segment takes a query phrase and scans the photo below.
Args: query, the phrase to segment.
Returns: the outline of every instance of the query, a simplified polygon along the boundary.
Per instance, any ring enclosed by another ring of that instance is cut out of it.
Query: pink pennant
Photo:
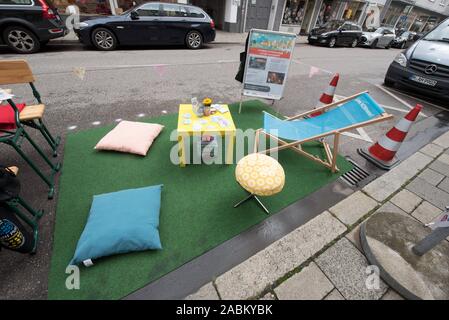
[[[158,74],[160,78],[161,77],[165,74],[166,70],[166,65],[162,64],[157,64],[159,65],[154,65],[153,67]]]
[[[309,74],[309,78],[311,78],[315,75],[316,75],[320,73],[320,69],[314,66],[311,66],[310,69]]]

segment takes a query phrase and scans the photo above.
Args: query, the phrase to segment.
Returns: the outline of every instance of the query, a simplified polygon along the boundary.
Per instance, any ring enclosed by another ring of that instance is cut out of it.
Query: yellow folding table
[[[193,136],[200,137],[204,134],[211,135],[219,135],[225,139],[226,164],[233,164],[234,147],[234,143],[236,132],[236,128],[232,118],[231,114],[227,105],[220,105],[220,109],[222,112],[218,111],[213,115],[201,117],[198,117],[193,111],[191,104],[180,104],[179,109],[177,133],[178,139],[180,166],[183,167],[187,164],[187,148],[190,148],[190,137]]]

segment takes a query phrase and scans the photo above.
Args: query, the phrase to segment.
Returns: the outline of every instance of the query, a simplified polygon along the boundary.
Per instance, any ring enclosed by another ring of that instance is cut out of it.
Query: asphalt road
[[[11,54],[6,48],[0,48],[0,59],[27,59],[36,77],[36,84],[47,107],[45,119],[52,132],[63,137],[70,131],[75,131],[113,123],[118,119],[136,120],[143,116],[151,116],[177,112],[178,104],[189,102],[191,97],[212,97],[218,102],[229,103],[239,101],[241,86],[234,78],[238,68],[239,53],[244,49],[243,44],[210,44],[202,50],[194,51],[178,48],[128,48],[111,52],[101,52],[83,49],[80,45],[50,45],[42,52],[27,56]],[[315,105],[320,95],[329,83],[332,73],[340,72],[340,81],[336,94],[344,97],[368,89],[373,97],[389,112],[397,116],[394,120],[369,127],[342,138],[341,153],[350,156],[356,160],[360,159],[356,152],[357,147],[365,146],[376,140],[384,133],[418,101],[424,105],[423,115],[419,117],[418,122],[440,111],[441,107],[409,96],[387,91],[381,85],[388,66],[399,50],[393,49],[336,48],[332,49],[300,44],[296,46],[283,99],[273,104],[280,114],[292,115],[308,110]],[[38,254],[32,256],[19,254],[5,250],[0,251],[0,299],[46,299],[47,277],[50,261],[56,200],[46,201],[46,187],[9,146],[1,145],[1,164],[18,165],[21,169],[20,176],[23,186],[25,198],[36,207],[45,209],[47,213],[40,223],[41,234]],[[32,103],[32,95],[28,87],[10,86],[17,96],[28,103]],[[35,140],[42,141],[37,134]]]

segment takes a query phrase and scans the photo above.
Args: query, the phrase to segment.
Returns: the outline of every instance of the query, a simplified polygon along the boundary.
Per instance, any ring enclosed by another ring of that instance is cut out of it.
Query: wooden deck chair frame
[[[384,112],[380,117],[345,127],[340,129],[327,132],[304,139],[291,142],[287,142],[269,133],[265,132],[263,128],[257,130],[255,139],[254,152],[262,153],[266,154],[286,149],[291,149],[301,155],[330,169],[332,173],[338,172],[339,170],[336,164],[339,147],[340,135],[345,132],[362,127],[391,119],[393,115]],[[313,113],[321,111],[325,112],[328,109],[352,100],[369,91],[364,91],[359,93],[329,104],[303,113],[295,116],[286,118],[287,121],[295,120],[306,117]],[[318,139],[323,146],[327,160],[323,160],[318,157],[307,152],[301,148],[301,144]],[[264,150],[258,151],[258,147],[260,135],[271,138],[278,142],[280,146]],[[331,150],[330,145],[324,141],[324,138],[329,136],[334,136],[333,143],[333,149]]]

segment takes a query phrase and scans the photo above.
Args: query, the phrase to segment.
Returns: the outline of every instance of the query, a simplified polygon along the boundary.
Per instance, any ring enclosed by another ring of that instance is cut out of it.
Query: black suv
[[[36,52],[51,39],[61,37],[67,34],[67,28],[50,0],[0,0],[0,42],[7,45],[13,50],[18,53],[32,53]]]

